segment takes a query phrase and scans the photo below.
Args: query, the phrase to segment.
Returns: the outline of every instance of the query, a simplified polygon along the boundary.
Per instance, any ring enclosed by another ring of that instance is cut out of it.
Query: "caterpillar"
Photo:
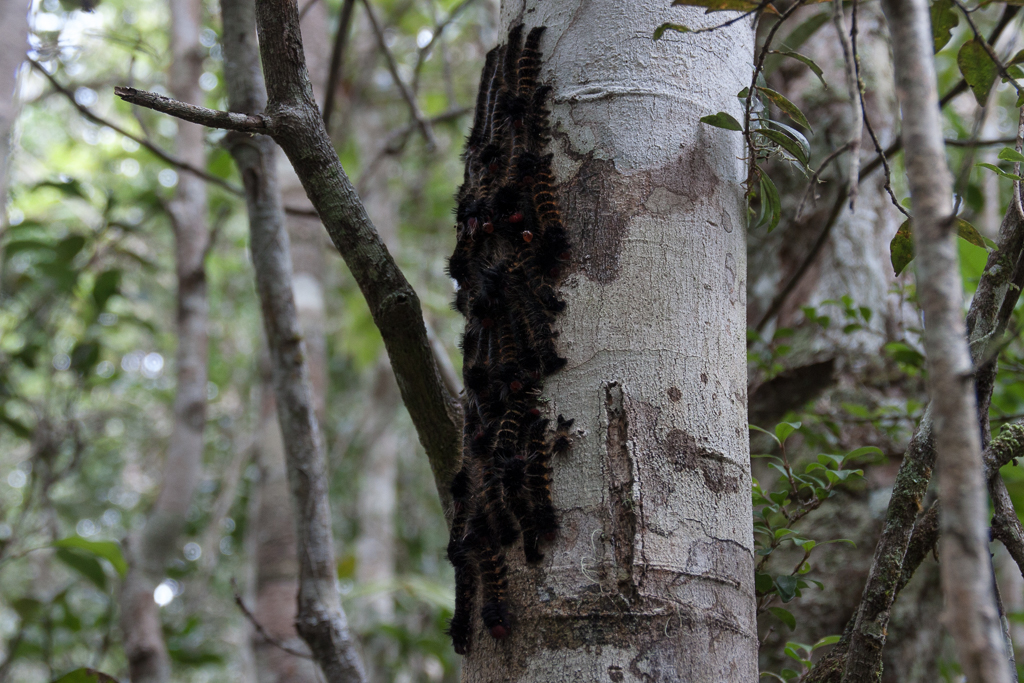
[[[509,30],[506,44],[489,51],[483,68],[471,128],[463,155],[465,177],[456,194],[456,246],[448,262],[448,273],[458,285],[453,307],[467,319],[462,340],[465,418],[461,469],[451,484],[453,508],[448,557],[455,569],[456,606],[448,630],[457,654],[466,654],[472,646],[473,614],[477,604],[484,628],[496,640],[511,634],[513,616],[508,604],[508,570],[505,550],[521,539],[524,559],[532,565],[542,560],[541,544],[553,541],[559,526],[551,495],[552,455],[568,451],[570,421],[559,415],[554,431],[538,405],[543,379],[567,365],[556,349],[555,317],[566,307],[556,291],[571,250],[558,207],[550,153],[544,152],[550,140],[547,100],[551,87],[539,82],[543,27],[532,28],[524,38],[522,24]]]

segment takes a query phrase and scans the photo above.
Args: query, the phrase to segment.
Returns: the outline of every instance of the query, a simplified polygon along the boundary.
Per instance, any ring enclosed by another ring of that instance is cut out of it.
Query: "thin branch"
[[[477,0],[462,0],[462,2],[458,5],[448,14],[447,18],[435,25],[430,41],[418,51],[416,64],[414,68],[412,91],[414,94],[418,93],[422,68],[428,56],[446,28],[467,8]]]
[[[355,0],[344,0],[339,19],[339,26],[336,32],[331,54],[328,78],[324,91],[323,112],[323,120],[325,124],[329,128],[331,116],[334,110],[334,101],[346,50]]]
[[[253,627],[256,632],[264,641],[293,656],[304,659],[311,660],[314,658],[308,653],[298,650],[291,647],[269,634],[266,630],[244,603],[242,596],[238,591],[236,581],[232,577],[231,582],[234,593],[234,601],[240,610]]]
[[[115,94],[126,102],[167,114],[179,119],[204,126],[253,134],[261,133],[266,134],[270,133],[271,121],[267,115],[253,115],[215,110],[179,101],[156,93],[118,85],[114,90]]]
[[[960,140],[946,139],[944,144],[948,147],[978,147],[1004,145],[1015,143],[1018,138],[1012,137],[1007,138],[985,139],[970,139]]]
[[[858,65],[852,38],[856,31],[856,0],[853,4],[854,15],[852,32],[847,31],[842,0],[832,0],[832,19],[842,48],[848,92],[853,118],[848,146],[850,151],[847,194],[851,211],[854,209],[859,187],[860,152],[863,128],[863,107]]]
[[[803,195],[795,213],[795,221],[799,221],[803,213],[803,209],[809,196],[811,196],[819,180],[821,174],[833,160],[849,149],[851,143],[847,142],[842,146],[830,153],[821,163],[816,171],[814,171],[809,180],[808,186]]]
[[[771,50],[772,42],[777,32],[789,17],[808,0],[797,0],[779,16],[777,22],[773,25],[768,34],[756,61],[750,84],[748,88],[744,111],[744,118],[743,133],[749,155],[748,172],[746,183],[748,194],[751,189],[757,166],[757,151],[751,130],[751,124],[753,105],[756,98],[757,82],[758,76],[762,73],[765,59]]]
[[[30,58],[26,58],[30,65],[44,75],[57,92],[63,96],[87,119],[100,126],[107,127],[125,137],[132,140],[167,164],[194,175],[239,197],[244,197],[244,190],[224,180],[173,156],[152,142],[148,137],[135,135],[117,124],[96,114],[76,101],[73,93],[61,84],[38,62]],[[292,215],[316,216],[315,211],[292,207],[285,207],[286,212]],[[140,119],[140,128],[144,128]]]
[[[356,185],[357,194],[365,200],[367,196],[366,182],[372,175],[385,157],[400,154],[404,149],[410,136],[417,126],[414,121],[390,133],[375,156],[362,170]],[[473,111],[467,107],[450,110],[437,115],[430,119],[431,125],[452,121]]]
[[[300,11],[299,14],[300,23],[305,16],[320,0],[307,0],[307,1]]]
[[[413,94],[400,76],[394,56],[387,45],[383,31],[374,13],[369,0],[361,0],[366,11],[377,40],[380,49],[384,55],[391,75],[402,96],[409,108],[411,116],[416,123],[430,149],[436,148],[436,141],[431,128],[419,107]]]

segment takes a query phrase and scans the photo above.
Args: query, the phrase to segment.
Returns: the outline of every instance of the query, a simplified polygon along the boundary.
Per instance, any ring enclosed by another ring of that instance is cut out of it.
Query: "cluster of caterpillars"
[[[540,542],[554,540],[558,525],[550,494],[552,455],[568,450],[570,421],[559,416],[554,431],[538,409],[542,379],[566,365],[554,346],[553,319],[566,306],[555,290],[571,251],[552,189],[551,155],[543,152],[549,141],[548,112],[544,104],[551,87],[538,84],[542,27],[532,29],[523,43],[521,24],[510,31],[507,44],[489,51],[481,79],[473,125],[464,154],[465,176],[457,195],[457,246],[449,261],[449,273],[458,285],[455,307],[468,319],[462,345],[464,355],[465,415],[462,466],[451,486],[454,507],[448,556],[455,569],[456,605],[449,631],[456,653],[465,654],[471,645],[471,621],[479,586],[483,625],[496,640],[509,635],[505,549],[521,538],[526,562],[541,561]]]

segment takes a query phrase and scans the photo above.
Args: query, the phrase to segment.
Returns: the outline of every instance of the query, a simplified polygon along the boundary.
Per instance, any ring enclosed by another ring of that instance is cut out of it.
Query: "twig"
[[[383,159],[387,156],[395,155],[402,152],[409,137],[417,125],[413,122],[402,127],[390,133],[377,153],[361,172],[359,179],[356,184],[356,189],[359,196],[365,200],[367,196],[366,182],[373,174]],[[473,111],[469,107],[450,110],[437,115],[429,119],[432,125],[454,120]]]
[[[863,128],[863,108],[859,72],[852,38],[856,32],[856,0],[853,4],[854,18],[852,32],[847,31],[842,0],[832,0],[832,19],[842,47],[847,85],[853,117],[848,145],[850,152],[847,188],[850,210],[854,210],[859,187],[860,152]]]
[[[726,28],[734,24],[762,11],[768,6],[772,4],[772,0],[762,0],[756,7],[738,16],[723,23],[714,26],[688,30],[687,33],[692,34],[697,34],[711,32]]]
[[[985,140],[973,139],[960,140],[946,139],[944,144],[948,147],[977,147],[1003,145],[1015,143],[1017,139],[1016,137],[1008,137],[1006,138],[989,139]]]
[[[366,11],[377,40],[379,48],[383,52],[390,73],[403,98],[409,107],[410,113],[417,126],[423,135],[429,149],[436,149],[436,142],[430,125],[422,113],[413,94],[400,76],[394,56],[386,44],[384,33],[374,13],[369,0],[361,0]]]
[[[57,92],[64,96],[84,117],[98,125],[108,127],[123,136],[132,140],[153,154],[162,161],[170,165],[192,174],[237,196],[244,197],[244,190],[224,180],[188,163],[176,158],[152,142],[148,138],[133,134],[117,124],[98,115],[76,101],[73,93],[57,81],[41,64],[30,58],[26,58],[30,65],[42,73],[48,80]],[[286,212],[293,215],[316,216],[315,211],[290,207],[285,207]],[[144,128],[140,122],[140,128]]]
[[[233,577],[231,583],[234,593],[234,601],[243,614],[253,627],[257,634],[266,642],[293,656],[309,660],[313,659],[312,655],[293,648],[282,642],[268,633],[261,623],[257,620],[255,616],[245,605],[242,597],[238,591],[237,584]]]
[[[808,186],[803,195],[794,216],[794,220],[798,222],[802,216],[805,204],[808,197],[812,195],[821,174],[830,163],[843,153],[849,149],[850,142],[848,142],[832,152],[822,161],[817,170],[813,172],[809,180]]]
[[[183,102],[156,93],[118,85],[114,90],[115,94],[124,101],[170,115],[182,120],[208,127],[235,131],[252,134],[269,134],[269,116],[264,114],[254,115],[214,110]]]
[[[477,0],[464,0],[448,14],[447,18],[435,25],[430,41],[418,51],[417,60],[414,70],[412,89],[413,94],[418,93],[422,68],[429,54],[445,29],[467,8]]]
[[[808,0],[797,0],[779,17],[777,22],[773,25],[768,34],[756,61],[750,84],[747,90],[747,96],[744,111],[744,120],[743,133],[750,157],[746,184],[748,193],[750,193],[757,166],[757,151],[755,147],[751,130],[751,124],[753,105],[756,98],[757,80],[763,70],[764,62],[771,48],[772,42],[779,29],[792,14]]]
[[[350,25],[355,4],[355,0],[344,0],[339,19],[339,25],[332,48],[328,79],[324,90],[323,115],[323,120],[326,126],[330,126],[330,119],[334,110],[334,102],[350,31]]]

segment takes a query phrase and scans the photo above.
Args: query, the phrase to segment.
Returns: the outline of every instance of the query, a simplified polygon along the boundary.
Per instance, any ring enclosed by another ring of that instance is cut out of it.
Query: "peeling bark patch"
[[[725,457],[720,453],[700,446],[692,436],[679,429],[672,429],[662,443],[666,458],[677,471],[700,470],[708,489],[717,494],[739,492],[739,477],[726,474],[724,465]]]
[[[574,258],[588,278],[601,284],[608,284],[618,278],[620,269],[620,255],[630,220],[642,201],[649,193],[649,187],[637,188],[637,182],[646,185],[645,178],[620,176],[613,161],[589,157],[580,167],[575,176],[564,183],[559,199],[564,206],[568,226],[578,226],[578,234],[572,235],[572,242],[578,246]]]
[[[667,394],[671,401],[676,402],[680,401],[682,397],[682,394],[679,388],[673,386],[667,390]]]
[[[630,603],[639,596],[633,574],[633,569],[637,528],[636,502],[633,493],[635,475],[633,458],[628,445],[628,418],[624,405],[623,387],[617,382],[611,382],[605,387],[606,397],[605,403],[608,422],[606,445],[606,464],[609,482],[609,501],[612,531],[611,536],[616,566],[616,576],[619,592]]]

